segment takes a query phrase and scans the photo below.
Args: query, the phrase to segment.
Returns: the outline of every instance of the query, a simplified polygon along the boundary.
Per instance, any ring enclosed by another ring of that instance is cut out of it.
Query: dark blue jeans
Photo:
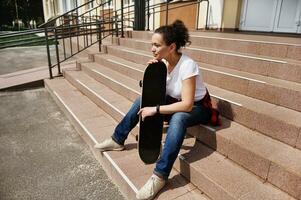
[[[211,110],[201,105],[196,103],[193,107],[192,112],[177,112],[171,115],[170,114],[169,126],[167,131],[167,135],[165,143],[163,149],[159,158],[156,163],[156,166],[153,172],[160,177],[167,179],[171,171],[173,165],[177,157],[184,140],[186,132],[187,127],[193,126],[199,124],[206,124],[209,120],[211,116]],[[137,114],[140,109],[140,96],[135,101],[130,109],[126,115],[122,120],[117,126],[111,138],[118,143],[123,145],[131,130],[136,126],[139,121],[139,117]]]

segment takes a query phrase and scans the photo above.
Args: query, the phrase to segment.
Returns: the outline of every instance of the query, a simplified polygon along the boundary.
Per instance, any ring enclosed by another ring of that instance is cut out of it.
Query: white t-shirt
[[[202,99],[205,96],[206,92],[206,88],[203,82],[200,70],[198,64],[185,54],[182,54],[181,58],[180,59],[174,69],[169,73],[167,73],[166,86],[166,91],[167,95],[168,95],[179,100],[183,99],[182,98],[181,96],[182,86],[182,81],[186,79],[191,77],[196,76],[196,86],[195,97],[194,101],[198,101]],[[167,63],[167,61],[163,59],[163,62]]]

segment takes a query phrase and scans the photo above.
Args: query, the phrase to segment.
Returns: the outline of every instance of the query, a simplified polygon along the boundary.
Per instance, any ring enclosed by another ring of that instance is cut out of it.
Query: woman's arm
[[[182,91],[181,93],[182,99],[180,102],[172,103],[174,104],[160,106],[160,113],[163,114],[172,114],[176,112],[190,112],[192,109],[194,102],[195,92],[195,88],[196,76],[194,76],[187,79],[183,80],[182,85]],[[142,120],[144,120],[144,118],[148,116],[152,116],[156,114],[156,107],[144,107],[137,113],[142,115]]]

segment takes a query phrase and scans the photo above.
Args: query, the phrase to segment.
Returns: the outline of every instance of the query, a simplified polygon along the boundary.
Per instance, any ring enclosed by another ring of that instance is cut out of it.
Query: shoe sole
[[[120,148],[116,148],[112,149],[108,148],[107,149],[103,149],[95,147],[97,149],[102,152],[107,151],[123,151],[125,148],[124,147]]]

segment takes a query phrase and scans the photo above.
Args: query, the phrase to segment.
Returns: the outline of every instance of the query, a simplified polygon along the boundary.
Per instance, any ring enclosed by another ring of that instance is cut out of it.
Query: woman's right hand
[[[157,63],[159,61],[156,59],[152,59],[148,61],[147,64],[149,65],[150,64]]]

